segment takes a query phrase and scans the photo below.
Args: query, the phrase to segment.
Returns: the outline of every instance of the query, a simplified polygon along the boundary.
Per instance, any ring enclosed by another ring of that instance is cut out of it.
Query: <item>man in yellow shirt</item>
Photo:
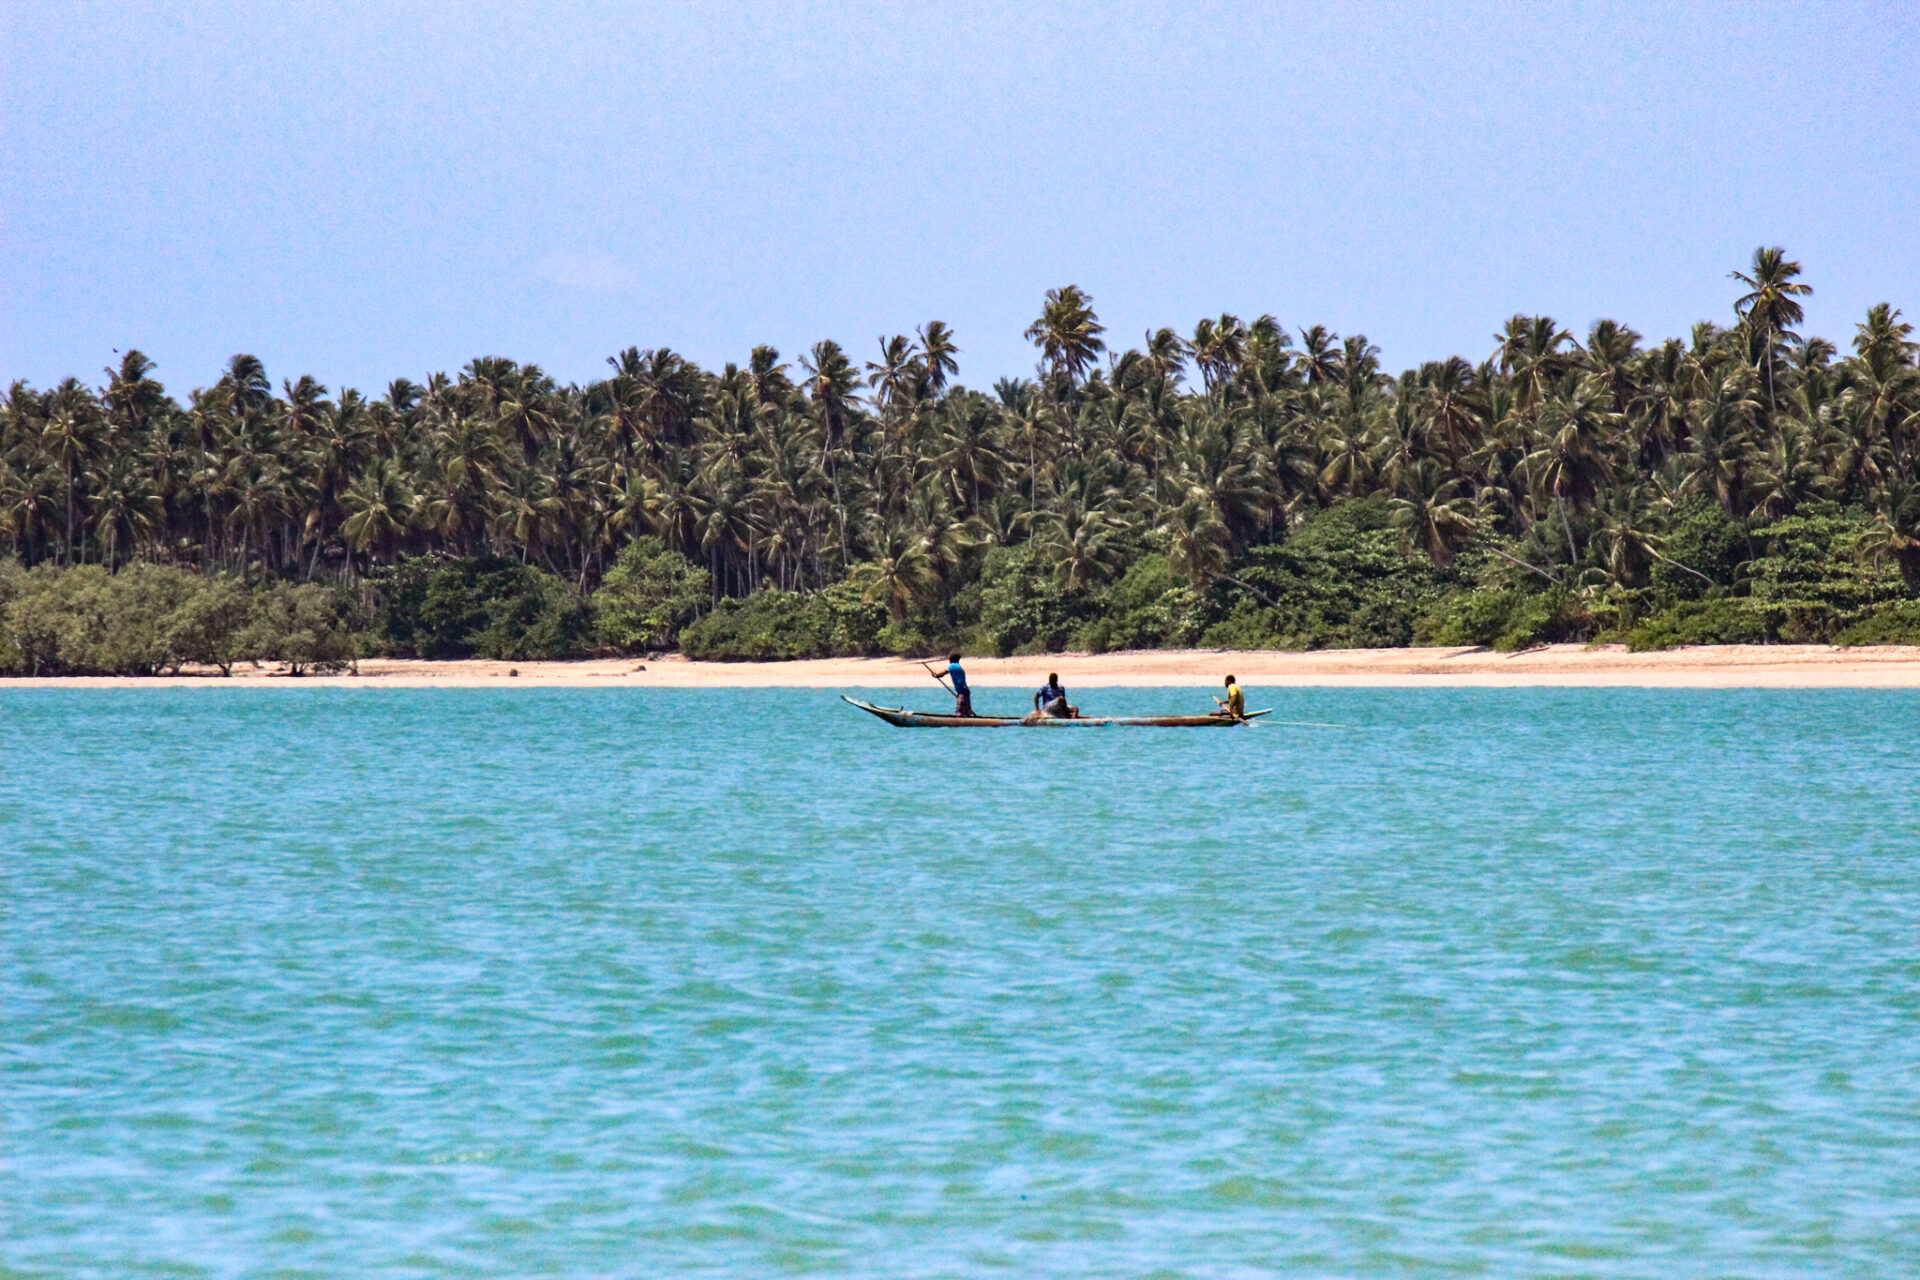
[[[1225,700],[1214,698],[1221,710],[1217,714],[1223,714],[1237,721],[1245,718],[1244,701],[1244,694],[1237,684],[1234,674],[1227,674],[1224,682],[1227,695]]]

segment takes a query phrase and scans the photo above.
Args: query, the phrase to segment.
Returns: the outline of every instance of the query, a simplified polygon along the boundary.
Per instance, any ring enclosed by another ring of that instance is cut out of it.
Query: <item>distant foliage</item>
[[[1207,593],[1181,580],[1164,555],[1150,553],[1135,561],[1121,578],[1104,590],[1091,606],[1092,619],[1082,625],[1073,640],[1074,647],[1095,652],[1117,650],[1191,647],[1198,644],[1215,610]]]
[[[1920,645],[1920,601],[1906,600],[1880,606],[1863,618],[1840,631],[1834,638],[1834,643],[1845,646],[1886,645]]]
[[[360,620],[355,602],[344,593],[326,586],[279,582],[255,592],[249,623],[239,637],[239,650],[255,657],[269,656],[285,665],[290,675],[344,671],[362,655],[357,625]]]
[[[1864,512],[1818,503],[1800,514],[1755,529],[1753,538],[1763,551],[1750,565],[1751,605],[1766,619],[1769,633],[1782,641],[1800,643],[1827,642],[1849,627],[1865,621],[1878,607],[1906,600],[1910,596],[1895,561],[1873,556],[1874,523]]]
[[[1413,641],[1416,621],[1436,603],[1451,578],[1408,547],[1384,499],[1348,502],[1307,518],[1288,541],[1252,549],[1234,576],[1248,585],[1237,592],[1230,616],[1206,631],[1202,642],[1212,647],[1302,649],[1406,646]]]
[[[273,664],[292,674],[345,669],[370,650],[374,642],[353,596],[329,585],[272,583],[251,591],[231,577],[204,578],[193,572],[135,562],[112,574],[96,564],[65,569],[47,564],[25,571],[14,561],[0,561],[0,674],[145,676],[177,672],[190,665],[212,667],[227,675],[238,662]]]
[[[37,580],[0,657],[12,665],[165,670],[190,643],[226,662],[309,634],[322,597],[281,593],[306,584],[368,612],[321,626],[397,654],[531,658],[681,646],[715,656],[938,651],[1022,652],[1176,644],[1309,648],[1420,643],[1522,647],[1554,640],[1801,639],[1889,633],[1920,585],[1920,350],[1898,308],[1873,306],[1842,345],[1798,332],[1807,285],[1784,250],[1763,246],[1738,274],[1724,319],[1656,342],[1611,319],[1576,335],[1545,315],[1508,317],[1486,351],[1389,371],[1365,336],[1222,314],[1118,348],[1082,288],[1050,289],[1026,334],[1040,360],[1035,377],[962,387],[958,338],[938,321],[881,340],[865,360],[826,340],[791,361],[767,346],[711,371],[662,346],[614,353],[601,380],[564,386],[537,367],[493,356],[370,396],[304,376],[279,380],[244,353],[182,399],[131,349],[94,384],[12,385],[0,406],[0,555],[79,574],[56,589]],[[235,582],[272,620],[233,628],[234,594],[201,603],[140,565]]]
[[[381,635],[388,654],[436,659],[479,658],[514,660],[557,659],[580,656],[585,650],[590,629],[586,604],[571,588],[546,571],[499,557],[411,558],[373,581]]]
[[[707,570],[693,565],[681,553],[667,549],[660,539],[646,536],[626,545],[592,597],[594,635],[600,643],[628,653],[676,645],[680,632],[710,604],[711,577]]]
[[[974,648],[999,656],[1056,651],[1067,648],[1087,618],[1086,594],[1061,585],[1046,573],[1037,551],[1029,546],[997,548],[987,556],[979,581],[978,621],[973,630]]]
[[[1628,646],[1635,651],[1668,649],[1690,645],[1766,643],[1771,637],[1764,612],[1749,599],[1720,597],[1706,600],[1683,602],[1653,616],[1631,630],[1627,638]]]
[[[745,598],[723,600],[718,607],[687,628],[681,635],[681,650],[691,659],[718,661],[767,660],[843,656],[868,656],[884,652],[880,638],[889,621],[884,607],[864,599],[857,587],[844,583],[822,591],[803,593],[766,589]]]

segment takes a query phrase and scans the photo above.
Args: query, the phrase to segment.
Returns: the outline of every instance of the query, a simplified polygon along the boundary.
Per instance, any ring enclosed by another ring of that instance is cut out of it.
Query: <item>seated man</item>
[[[1034,693],[1033,702],[1036,710],[1055,718],[1079,718],[1079,708],[1068,705],[1064,688],[1060,685],[1057,673],[1049,673],[1047,684]]]
[[[1224,679],[1227,695],[1225,700],[1214,698],[1220,710],[1213,714],[1226,716],[1236,720],[1245,719],[1244,695],[1236,682],[1234,675],[1228,674]]]

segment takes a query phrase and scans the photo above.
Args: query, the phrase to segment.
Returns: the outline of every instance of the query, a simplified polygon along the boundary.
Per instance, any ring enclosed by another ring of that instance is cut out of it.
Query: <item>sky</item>
[[[618,350],[667,346],[714,369],[768,342],[792,360],[823,337],[873,360],[880,337],[941,319],[956,329],[966,383],[1032,373],[1036,352],[1021,338],[1048,289],[1072,283],[1088,291],[1115,347],[1222,312],[1368,334],[1391,371],[1454,353],[1482,360],[1509,314],[1547,313],[1576,331],[1611,316],[1656,339],[1730,317],[1738,270],[1760,245],[1783,244],[1813,287],[1805,329],[1845,343],[1870,304],[1887,300],[1920,319],[1920,6],[1891,4],[997,4],[439,4],[394,0],[164,4],[0,4],[0,382],[100,378],[115,349],[139,346],[175,394],[212,382],[233,352],[259,354],[276,381],[304,374],[373,392],[490,354],[537,363],[564,382],[597,379]]]

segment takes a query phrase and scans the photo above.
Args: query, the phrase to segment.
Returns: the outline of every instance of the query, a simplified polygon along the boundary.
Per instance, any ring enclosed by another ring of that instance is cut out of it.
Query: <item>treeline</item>
[[[156,675],[202,666],[227,675],[240,663],[277,665],[292,675],[343,671],[372,655],[525,659],[572,657],[591,652],[641,652],[672,646],[682,626],[710,604],[707,574],[651,537],[628,543],[596,591],[585,597],[551,574],[510,559],[413,557],[358,588],[263,577],[253,581],[134,560],[113,573],[98,565],[21,567],[17,561],[0,561],[0,675]]]
[[[134,565],[169,567],[260,601],[329,592],[361,651],[537,655],[679,645],[703,656],[1160,645],[1305,646],[1623,638],[1638,643],[1903,637],[1920,571],[1920,371],[1911,329],[1889,305],[1872,308],[1842,352],[1825,339],[1802,336],[1800,265],[1764,248],[1738,280],[1731,322],[1656,343],[1610,320],[1577,339],[1547,316],[1512,316],[1481,363],[1454,356],[1388,376],[1366,338],[1222,316],[1112,354],[1089,299],[1073,286],[1051,292],[1028,334],[1040,354],[1036,375],[979,392],[957,384],[959,347],[942,323],[884,339],[864,365],[829,340],[791,366],[769,347],[711,373],[664,349],[623,351],[600,382],[561,386],[536,367],[488,357],[420,385],[400,379],[376,399],[301,377],[274,390],[258,360],[237,355],[219,380],[176,401],[134,350],[95,389],[72,379],[43,392],[15,383],[0,414],[0,545],[41,593],[65,569],[93,590]],[[420,630],[429,597],[485,602],[485,624]],[[638,564],[672,605],[636,604]],[[622,631],[621,609],[667,620]]]

